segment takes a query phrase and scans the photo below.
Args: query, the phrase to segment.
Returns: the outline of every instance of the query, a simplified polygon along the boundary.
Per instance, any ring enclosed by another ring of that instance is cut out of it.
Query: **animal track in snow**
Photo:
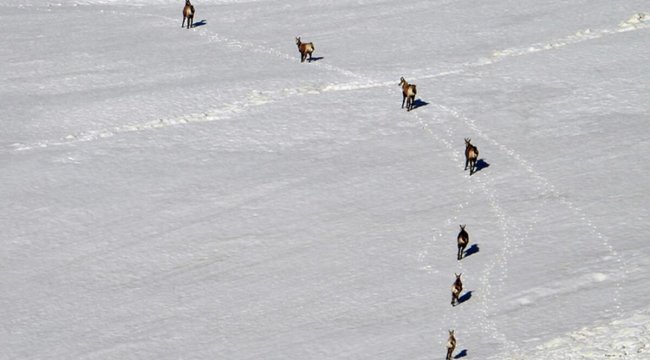
[[[494,297],[491,290],[492,286],[489,279],[491,278],[492,270],[496,265],[496,259],[492,258],[479,277],[481,296],[479,302],[481,316],[477,321],[485,335],[491,337],[504,346],[507,351],[514,351],[519,348],[515,343],[507,339],[503,333],[499,332],[495,322],[490,319],[490,311],[491,305],[494,301]],[[464,160],[464,156],[459,149],[458,146],[454,146],[450,140],[446,139],[434,132],[426,121],[416,112],[412,112],[413,116],[417,119],[423,129],[433,137],[437,143],[443,144],[446,149],[448,154],[456,164],[461,164]],[[509,217],[503,210],[499,204],[493,192],[485,183],[479,182],[479,186],[481,190],[480,194],[489,194],[488,199],[492,210],[498,218],[503,235],[504,244],[508,245],[509,234],[507,226],[503,225],[508,221]],[[457,222],[457,213],[469,205],[469,199],[477,196],[474,190],[470,185],[468,197],[460,205],[456,207],[456,212],[444,222],[445,228],[451,228],[452,224]],[[442,122],[436,123],[444,126],[444,133],[452,140],[455,136],[453,130]],[[454,325],[457,324],[457,311],[451,311],[452,320],[450,324]],[[448,311],[443,312],[443,319],[449,323],[448,316]],[[503,263],[505,261],[504,257],[509,254],[502,252],[499,258]],[[463,263],[461,260],[458,265],[461,273],[463,270]],[[442,233],[437,234],[442,239]]]
[[[442,105],[437,105],[442,109],[448,112],[457,119],[461,121],[475,133],[512,158],[536,181],[541,189],[543,202],[535,211],[533,221],[528,228],[531,229],[538,220],[541,207],[551,198],[556,199],[573,213],[575,217],[581,221],[589,230],[594,238],[598,238],[603,248],[604,248],[616,259],[618,272],[627,275],[629,271],[626,262],[614,248],[607,237],[601,233],[591,220],[587,217],[585,212],[562,195],[549,180],[537,172],[531,164],[520,156],[517,152],[505,145],[500,143],[486,134],[476,125],[474,120],[468,118],[452,108]],[[621,307],[620,300],[622,289],[621,280],[617,280],[613,298],[617,310]],[[523,239],[518,239],[515,243],[515,248],[519,247],[523,243]]]

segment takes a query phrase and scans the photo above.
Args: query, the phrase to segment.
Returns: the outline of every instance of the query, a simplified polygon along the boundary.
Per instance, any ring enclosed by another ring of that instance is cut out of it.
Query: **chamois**
[[[306,43],[301,42],[301,41],[300,37],[296,37],[296,43],[299,51],[301,55],[301,63],[304,62],[307,57],[308,54],[309,58],[309,62],[311,62],[312,58],[312,54],[315,49],[315,47],[312,42]]]
[[[447,351],[446,360],[451,360],[453,352],[454,352],[456,345],[456,340],[454,334],[454,330],[449,330],[449,336],[448,341],[446,347],[447,347]]]
[[[465,145],[466,143],[465,155],[466,160],[465,167],[466,171],[469,164],[470,170],[470,177],[476,170],[476,163],[478,158],[479,152],[476,146],[475,146],[470,143],[471,139],[469,138],[465,138]]]
[[[455,274],[456,278],[456,279],[451,288],[451,289],[452,294],[451,305],[454,306],[459,303],[459,297],[462,291],[463,287],[461,279],[462,272],[461,274]]]
[[[195,12],[194,6],[190,3],[190,0],[186,0],[185,7],[184,5],[183,12],[183,21],[181,27],[184,27],[185,23],[186,18],[187,20],[187,29],[194,26],[193,25],[193,20]]]
[[[402,88],[403,96],[402,108],[404,108],[404,104],[406,101],[407,112],[414,108],[413,107],[414,100],[417,93],[416,86],[415,84],[409,84],[402,76],[399,84]]]
[[[465,225],[460,225],[460,231],[457,237],[457,243],[458,249],[457,260],[461,260],[463,256],[463,253],[469,242],[469,236],[465,229]]]

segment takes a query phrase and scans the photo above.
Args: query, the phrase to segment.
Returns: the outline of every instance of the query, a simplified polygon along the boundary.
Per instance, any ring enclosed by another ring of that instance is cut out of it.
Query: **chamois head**
[[[295,39],[296,41],[296,43],[299,47],[301,43],[301,39],[300,37],[296,37]]]
[[[471,141],[471,138],[465,138],[464,141],[465,139],[465,144],[469,146]]]
[[[406,80],[402,77],[401,76],[399,86],[402,86],[405,82],[406,84]]]
[[[186,0],[186,6],[191,6],[190,0]]]
[[[454,331],[456,330],[448,330],[450,337],[454,337]]]
[[[462,232],[462,230],[465,230],[466,225],[459,225]]]
[[[461,280],[460,277],[461,279],[462,272],[461,274],[457,274],[455,273],[457,283],[458,282],[462,281]]]

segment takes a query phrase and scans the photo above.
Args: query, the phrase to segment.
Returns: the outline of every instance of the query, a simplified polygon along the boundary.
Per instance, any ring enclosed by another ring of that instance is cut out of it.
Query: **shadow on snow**
[[[464,357],[467,356],[468,351],[466,350],[468,349],[465,349],[461,351],[456,355],[455,354],[454,359],[459,359]]]
[[[479,247],[477,243],[473,244],[465,251],[464,257],[467,257],[479,252],[480,251]]]
[[[485,168],[489,167],[491,165],[488,163],[483,159],[478,159],[475,165],[475,169],[474,173],[476,173]]]
[[[461,304],[469,300],[472,296],[472,291],[468,291],[458,299],[458,304]]]
[[[429,104],[429,103],[424,101],[420,99],[415,99],[412,104],[412,108],[411,110],[417,109],[417,108],[425,106]]]

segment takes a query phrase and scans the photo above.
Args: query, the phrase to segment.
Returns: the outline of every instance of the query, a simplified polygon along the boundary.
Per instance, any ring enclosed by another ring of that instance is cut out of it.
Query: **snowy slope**
[[[414,1],[403,4],[392,1],[196,1],[198,28],[180,29],[182,0],[24,0],[0,3],[5,31],[1,37],[0,140],[0,224],[4,230],[0,255],[0,359],[114,358],[325,359],[442,359],[448,329],[456,329],[459,356],[469,359],[539,359],[650,358],[648,252],[648,155],[650,10],[643,1],[505,1],[497,3]],[[478,146],[483,166],[472,178],[463,169],[463,139],[467,136]],[[400,108],[399,76],[418,84],[419,107],[409,113]],[[455,259],[458,224],[466,224],[476,252],[459,262]],[[467,300],[453,309],[449,304],[454,272],[463,272]],[[315,42],[318,61],[301,65],[293,37]]]

